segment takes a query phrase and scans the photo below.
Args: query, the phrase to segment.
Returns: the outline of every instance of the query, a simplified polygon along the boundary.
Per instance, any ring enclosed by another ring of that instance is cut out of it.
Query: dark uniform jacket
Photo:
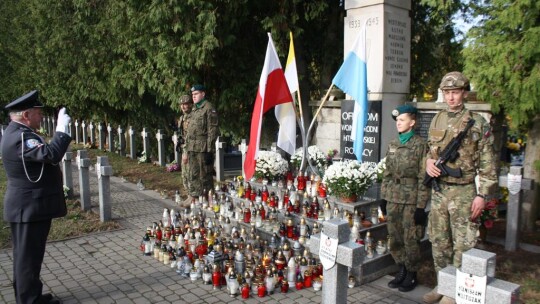
[[[8,178],[7,190],[4,199],[4,221],[17,223],[47,220],[66,215],[67,211],[64,198],[62,174],[59,165],[71,141],[71,137],[67,134],[60,132],[55,133],[50,143],[46,142],[30,128],[22,124],[12,121],[5,130],[1,144],[1,148],[4,167]],[[24,157],[24,165],[22,160]]]

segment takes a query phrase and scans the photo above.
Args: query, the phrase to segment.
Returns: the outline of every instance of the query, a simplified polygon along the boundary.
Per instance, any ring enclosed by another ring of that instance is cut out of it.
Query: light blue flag
[[[351,96],[355,100],[351,138],[353,141],[353,151],[359,161],[362,161],[363,145],[364,131],[367,121],[367,87],[366,42],[365,25],[364,25],[355,41],[351,50],[347,55],[342,65],[331,82],[347,94]]]

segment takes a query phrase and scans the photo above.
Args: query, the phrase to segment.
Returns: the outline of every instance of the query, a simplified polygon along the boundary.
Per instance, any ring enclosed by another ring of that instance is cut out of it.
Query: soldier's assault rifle
[[[457,136],[453,138],[450,142],[442,151],[439,155],[439,157],[435,163],[437,167],[441,172],[440,177],[449,176],[457,178],[461,177],[462,173],[460,168],[455,169],[451,168],[446,165],[449,162],[454,162],[459,156],[458,150],[469,129],[474,125],[475,121],[476,120],[470,119],[467,124],[464,130],[460,131]],[[423,185],[433,188],[435,191],[440,192],[440,187],[438,183],[438,177],[436,178],[432,177],[426,173],[423,181]]]

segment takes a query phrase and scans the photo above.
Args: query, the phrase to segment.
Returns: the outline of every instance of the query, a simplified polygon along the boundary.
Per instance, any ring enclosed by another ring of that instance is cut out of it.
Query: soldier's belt
[[[419,183],[417,182],[419,181],[415,178],[396,178],[392,180],[395,184],[412,185]]]
[[[440,183],[451,185],[465,185],[474,183],[474,177],[470,177],[454,178],[442,177],[444,178],[441,178],[437,181]]]

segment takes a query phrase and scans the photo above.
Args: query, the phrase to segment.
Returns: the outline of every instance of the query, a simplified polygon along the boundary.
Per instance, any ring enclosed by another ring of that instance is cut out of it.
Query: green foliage
[[[151,1],[135,0],[116,1],[108,0],[83,1],[74,0],[47,2],[36,0],[7,0],[0,3],[0,60],[0,101],[4,104],[32,88],[39,88],[46,104],[52,107],[63,105],[68,106],[70,115],[88,120],[100,120],[113,124],[144,126],[154,129],[169,125],[178,114],[177,99],[196,83],[204,83],[208,89],[207,96],[216,106],[221,117],[235,117],[239,119],[221,119],[221,132],[238,141],[247,136],[252,107],[263,62],[267,39],[266,30],[270,31],[284,61],[288,47],[288,34],[292,29],[297,40],[308,39],[305,49],[302,42],[297,44],[297,53],[304,62],[302,72],[306,97],[313,88],[317,90],[321,87],[317,81],[331,78],[343,55],[330,46],[342,45],[342,7],[339,0],[305,2],[298,0],[266,1],[228,0]],[[330,19],[338,26],[338,30],[325,24]],[[270,130],[276,119],[269,119]],[[319,68],[327,64],[332,68]],[[325,35],[330,37],[319,42]]]
[[[481,99],[490,103],[494,112],[504,111],[510,119],[513,127],[528,128],[533,118],[540,113],[540,57],[540,51],[538,47],[540,43],[540,2],[527,0],[505,1],[499,0],[486,1],[485,5],[478,7],[476,14],[482,18],[481,22],[470,31],[470,43],[464,51],[465,59],[465,72],[469,75]]]
[[[416,95],[421,101],[426,93],[436,98],[437,96],[438,86],[443,75],[450,71],[458,70],[462,70],[462,58],[461,51],[463,46],[462,42],[455,39],[457,33],[454,25],[455,19],[451,17],[458,13],[461,9],[461,5],[459,1],[418,0],[412,0],[412,18],[413,20],[411,32],[411,95]]]
[[[231,138],[234,144],[247,137],[253,104],[264,59],[267,40],[266,32],[271,32],[282,62],[286,59],[289,43],[289,31],[294,34],[296,53],[303,107],[307,123],[311,120],[310,100],[319,99],[326,90],[343,59],[343,25],[344,9],[342,0],[288,0],[266,1],[228,0],[147,1],[141,0],[76,0],[56,1],[26,0],[6,0],[0,2],[0,104],[4,104],[32,88],[39,89],[45,103],[52,107],[47,114],[53,114],[52,108],[62,105],[67,106],[71,117],[125,126],[148,127],[152,133],[159,128],[172,133],[172,123],[179,112],[177,101],[194,83],[204,83],[208,89],[207,96],[217,107],[220,118],[221,134]],[[414,0],[415,16],[412,71],[413,92],[433,91],[433,83],[447,66],[459,66],[460,62],[457,54],[441,64],[441,59],[450,54],[455,54],[460,45],[452,42],[453,33],[444,21],[447,11],[432,10]],[[263,127],[272,135],[277,128],[275,117],[267,115]]]

